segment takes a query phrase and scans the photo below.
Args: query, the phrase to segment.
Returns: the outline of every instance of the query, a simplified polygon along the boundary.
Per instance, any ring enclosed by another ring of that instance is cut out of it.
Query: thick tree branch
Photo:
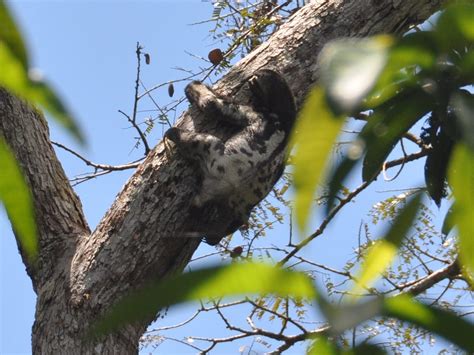
[[[435,271],[426,276],[419,279],[413,282],[411,286],[402,293],[409,293],[414,295],[418,295],[424,292],[436,284],[443,280],[448,279],[452,279],[458,277],[460,273],[459,265],[457,259],[445,267],[441,269]]]

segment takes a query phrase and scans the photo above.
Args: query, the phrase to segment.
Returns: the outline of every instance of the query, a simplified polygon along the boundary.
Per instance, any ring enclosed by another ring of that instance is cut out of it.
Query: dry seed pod
[[[168,93],[169,97],[173,97],[174,93],[174,87],[172,83],[169,83],[168,89]]]
[[[208,58],[213,65],[217,65],[218,64],[222,61],[224,57],[222,52],[221,50],[217,48],[210,51],[208,55]]]
[[[234,248],[230,253],[231,258],[235,258],[241,256],[242,252],[243,252],[243,248],[240,246],[238,246]]]

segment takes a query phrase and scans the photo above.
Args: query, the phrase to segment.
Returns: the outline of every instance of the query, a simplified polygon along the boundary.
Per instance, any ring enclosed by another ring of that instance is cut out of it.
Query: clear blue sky
[[[142,79],[147,86],[182,77],[184,73],[171,69],[175,66],[194,70],[205,63],[188,55],[185,51],[205,57],[210,49],[216,46],[209,34],[210,23],[191,27],[190,23],[210,18],[212,11],[212,3],[201,1],[155,1],[9,1],[29,46],[32,62],[53,84],[77,116],[88,140],[87,148],[77,147],[73,141],[58,128],[51,124],[51,138],[77,149],[95,162],[117,164],[133,160],[140,156],[141,151],[132,151],[135,134],[116,110],[131,111],[136,63],[135,58],[135,45],[138,40],[151,55],[151,65],[143,67]],[[16,248],[8,221],[3,213],[0,217],[0,354],[30,354],[30,337],[34,316],[35,297]],[[335,259],[344,260],[351,254],[352,243],[357,237],[360,219],[382,195],[373,192],[365,195],[356,213],[347,211],[335,220],[335,225],[326,232],[327,237],[317,241],[308,250],[322,263],[333,265]],[[88,182],[77,187],[90,226],[94,228],[132,172],[114,174]],[[220,333],[223,324],[208,318],[206,323],[196,322],[189,329],[191,335],[213,336]],[[69,177],[88,171],[83,163],[60,150],[59,157]],[[418,169],[416,181],[411,181],[410,173],[396,183],[375,186],[374,190],[419,186],[422,180]],[[185,319],[195,307],[187,306],[177,310],[171,310],[164,324]],[[171,341],[159,348],[157,353],[196,353]],[[269,244],[273,239],[286,238],[288,226],[283,226],[264,239]],[[238,353],[237,343],[218,348],[216,353]],[[168,102],[165,90],[156,92],[154,97],[161,103]],[[149,141],[154,144],[160,138],[161,130],[157,127]],[[204,246],[197,252],[201,254],[212,252],[212,248]],[[176,93],[182,94],[183,85],[176,85]],[[257,344],[255,350],[266,350]],[[143,108],[153,108],[148,102]]]

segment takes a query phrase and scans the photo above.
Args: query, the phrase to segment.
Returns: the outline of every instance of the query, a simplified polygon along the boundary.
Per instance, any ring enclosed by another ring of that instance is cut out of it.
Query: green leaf
[[[361,344],[353,348],[346,350],[340,349],[334,342],[323,336],[318,336],[311,345],[307,351],[307,355],[365,355],[369,354],[374,355],[384,355],[388,353],[381,348],[375,345],[371,344]]]
[[[450,103],[454,110],[457,119],[456,122],[458,126],[458,129],[461,134],[463,140],[470,148],[474,153],[474,96],[465,90],[458,90],[452,95]]]
[[[446,237],[454,227],[453,214],[453,208],[450,208],[447,212],[444,219],[441,232],[442,232]]]
[[[384,349],[377,346],[373,344],[369,344],[365,343],[366,344],[361,344],[352,349],[343,352],[342,354],[347,355],[368,355],[366,354],[375,355],[382,355],[389,354]]]
[[[366,109],[377,107],[403,91],[417,86],[419,81],[419,76],[423,74],[421,70],[431,72],[435,67],[438,54],[438,50],[436,40],[432,32],[422,31],[409,34],[401,38],[390,50],[388,54],[388,60],[373,89],[366,99],[365,104]]]
[[[369,288],[375,279],[383,273],[386,268],[390,265],[395,257],[400,246],[407,233],[412,226],[418,211],[420,203],[421,195],[417,194],[398,214],[386,235],[383,239],[375,242],[368,251],[359,273],[356,284],[352,293],[357,293],[366,288]]]
[[[14,93],[26,92],[29,84],[29,80],[26,73],[25,69],[22,64],[20,60],[15,57],[9,48],[4,42],[0,41],[0,65],[1,69],[0,74],[0,85],[8,89]]]
[[[302,232],[305,228],[311,206],[318,183],[322,180],[326,166],[336,139],[344,122],[342,119],[335,117],[327,106],[324,96],[324,91],[320,88],[314,88],[304,103],[291,138],[291,142],[296,146],[295,153],[293,158],[294,168],[295,204],[295,209],[297,224]]]
[[[347,330],[356,327],[361,323],[373,318],[380,314],[382,299],[383,298],[379,297],[367,302],[353,303],[345,303],[341,304],[336,307],[324,308],[325,315],[331,325],[330,332],[335,338]]]
[[[24,179],[21,171],[12,152],[10,150],[3,138],[0,137],[0,169],[1,173],[0,184],[0,199],[4,205],[16,235],[22,247],[30,261],[34,261],[37,254],[37,243],[36,224],[33,207],[33,201],[28,187]]]
[[[334,206],[334,202],[335,202],[338,191],[342,188],[344,182],[347,178],[357,163],[363,151],[364,147],[363,142],[359,140],[354,143],[355,149],[360,151],[360,154],[353,156],[347,156],[339,163],[331,174],[328,180],[328,185],[329,189],[328,194],[328,199],[326,205],[326,215],[330,212]]]
[[[327,91],[327,96],[332,108],[337,114],[345,113],[350,113],[359,108],[362,101],[375,84],[387,61],[387,55],[390,48],[393,43],[392,37],[382,35],[360,40],[346,39],[333,41],[326,45],[323,49],[320,56],[321,78],[323,85]]]
[[[441,203],[441,199],[446,196],[446,183],[448,164],[449,164],[454,146],[454,141],[448,133],[448,130],[443,126],[442,126],[436,136],[432,138],[432,143],[431,141],[432,148],[429,152],[425,164],[425,179],[427,190],[430,196],[437,205],[439,207]]]
[[[21,64],[25,73],[28,69],[28,59],[26,47],[24,43],[21,35],[15,23],[6,4],[4,0],[0,0],[0,42],[3,42],[10,50],[14,56]]]
[[[0,68],[3,68],[0,72],[0,86],[4,87],[16,95],[32,103],[39,104],[48,112],[81,143],[84,143],[84,138],[74,120],[62,102],[45,82],[37,82],[30,80],[21,61],[15,57],[9,48],[4,42],[0,41]]]
[[[360,136],[365,142],[367,149],[367,153],[364,159],[362,176],[364,181],[369,181],[376,177],[386,159],[396,144],[405,133],[420,119],[432,109],[434,103],[432,97],[420,89],[398,96],[386,104],[376,109],[369,121],[360,134]]]
[[[341,354],[341,350],[337,347],[338,346],[324,336],[318,336],[313,342],[309,348],[307,352],[307,355],[337,355]]]
[[[91,335],[103,334],[133,321],[154,317],[160,309],[170,305],[199,300],[203,298],[217,298],[229,296],[248,294],[274,294],[284,297],[289,296],[315,299],[317,295],[311,279],[303,273],[287,270],[264,264],[250,263],[241,264],[236,263],[232,265],[212,267],[174,276],[136,292],[120,301],[104,318],[93,327]]]
[[[441,14],[435,28],[435,32],[440,44],[445,51],[450,51],[454,48],[463,48],[474,43],[474,4],[460,4],[458,5],[450,6]]]
[[[474,352],[474,343],[473,339],[474,329],[474,324],[471,323],[453,313],[437,308],[420,303],[411,297],[406,295],[403,295],[395,297],[384,299],[382,310],[382,315],[395,318],[412,323],[438,335],[450,341],[459,347],[470,353]]]
[[[356,346],[354,350],[349,352],[348,353],[348,354],[361,355],[368,355],[366,354],[375,355],[384,355],[389,353],[384,349],[373,344],[362,344],[357,346]]]
[[[429,31],[421,31],[407,34],[398,40],[396,44],[391,49],[389,53],[389,60],[386,67],[390,70],[397,71],[404,69],[417,67],[418,69],[430,70],[434,68],[436,64],[437,56],[439,53],[439,49],[434,34]]]
[[[452,187],[455,200],[453,208],[453,222],[458,227],[459,233],[459,256],[461,264],[465,266],[468,278],[472,280],[474,277],[474,240],[473,235],[474,207],[474,156],[472,151],[464,144],[457,144],[449,170],[449,181]]]
[[[463,79],[465,83],[473,82],[474,80],[474,50],[470,50],[466,55],[462,56],[458,66],[460,71],[460,72],[459,76]]]

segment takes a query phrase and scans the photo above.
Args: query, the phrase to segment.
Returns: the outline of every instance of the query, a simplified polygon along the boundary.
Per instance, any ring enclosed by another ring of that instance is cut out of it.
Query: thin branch
[[[138,102],[140,98],[138,93],[140,81],[141,59],[141,50],[144,48],[140,46],[139,42],[137,42],[136,52],[137,60],[137,73],[135,83],[135,89],[132,116],[125,113],[121,110],[118,110],[118,112],[125,116],[130,124],[134,127],[138,134],[141,141],[143,142],[145,151],[145,157],[150,152],[150,148],[144,133],[139,126],[136,121],[137,118]]]
[[[52,141],[51,143],[56,146],[70,153],[75,156],[81,160],[87,165],[99,170],[110,171],[119,171],[137,168],[140,164],[140,162],[144,159],[140,159],[126,164],[118,165],[114,165],[94,163],[73,150],[67,147],[60,143]]]
[[[355,281],[355,277],[352,276],[350,272],[346,271],[340,271],[330,267],[310,261],[299,256],[295,255],[295,257],[303,262],[308,264],[322,269],[348,278]]]
[[[175,324],[170,326],[165,326],[153,329],[146,332],[147,333],[158,332],[173,329],[181,327],[189,323],[195,319],[195,318],[204,310],[200,309],[196,311],[192,316],[180,323]]]
[[[98,177],[106,175],[111,173],[112,171],[105,170],[103,171],[88,174],[84,174],[84,176],[79,176],[74,178],[70,180],[72,186],[76,186],[80,184]]]
[[[444,264],[450,264],[450,261],[445,259],[440,258],[434,255],[433,255],[425,250],[424,250],[414,243],[409,244],[405,243],[402,244],[408,249],[413,248],[417,250],[420,253],[434,260],[435,260]],[[414,254],[415,254],[412,250],[411,252]]]
[[[204,341],[210,342],[211,344],[209,347],[201,351],[200,354],[205,355],[203,354],[208,354],[217,344],[221,343],[232,342],[232,341],[248,337],[253,335],[254,334],[249,334],[244,333],[222,338],[214,338],[194,337],[189,337],[190,339]]]
[[[344,198],[342,199],[340,203],[331,210],[315,232],[293,247],[293,250],[286,255],[283,259],[278,262],[278,265],[281,266],[288,262],[292,257],[313,240],[323,233],[326,228],[330,222],[345,205],[349,203],[360,193],[364,190],[370,185],[371,181],[367,181],[362,184]]]
[[[423,140],[413,134],[409,132],[406,132],[403,137],[408,140],[419,146],[421,149],[425,149],[429,148],[424,144]]]
[[[200,348],[190,343],[183,340],[170,337],[161,337],[166,340],[174,341],[192,348],[199,351],[203,351]],[[191,337],[188,337],[188,339],[191,339]]]
[[[287,350],[291,347],[298,342],[305,341],[319,335],[327,334],[331,327],[327,326],[323,326],[323,327],[305,334],[300,334],[293,336],[287,336],[285,341],[284,344],[279,347],[275,350],[269,353],[270,354],[278,355]]]
[[[163,111],[163,110],[158,104],[147,89],[144,84],[140,81],[140,83],[143,88],[147,94],[147,95],[161,114],[159,117],[163,117],[170,128],[172,125],[167,116],[167,112]]]
[[[202,70],[201,72],[197,73],[196,74],[192,73],[188,76],[183,78],[170,81],[159,84],[152,87],[141,94],[138,97],[139,100],[143,97],[150,94],[151,92],[160,88],[164,86],[166,86],[172,83],[174,84],[175,83],[186,81],[188,81],[202,74]]]
[[[233,13],[227,13],[229,14],[225,14],[218,17],[211,17],[210,19],[204,20],[203,20],[189,24],[191,26],[193,26],[207,23],[222,20],[233,15]],[[251,4],[247,6],[240,8],[240,11],[244,11],[247,10],[247,11],[252,8],[257,6],[257,4]],[[239,12],[239,10],[236,11]]]
[[[309,333],[306,329],[291,318],[287,316],[281,314],[277,312],[262,306],[253,301],[249,299],[249,300],[246,301],[251,304],[254,307],[259,309],[263,311],[274,315],[283,320],[292,324],[296,327],[300,329],[303,333]],[[282,334],[281,330],[279,334]]]
[[[254,25],[249,28],[237,38],[235,39],[233,44],[231,46],[224,54],[224,58],[227,58],[233,51],[239,47],[240,43],[241,43],[254,31],[256,26],[260,25],[266,18],[262,19],[259,19]],[[280,5],[274,8],[265,15],[269,17],[281,9],[289,4],[293,0],[290,0],[286,1]]]
[[[453,282],[451,279],[450,279],[448,283],[445,287],[444,289],[433,302],[431,302],[430,306],[437,304],[446,293],[450,289]]]
[[[393,177],[388,177],[387,172],[386,162],[384,162],[382,169],[382,171],[384,178],[385,181],[388,182],[395,180],[400,175],[404,168],[407,161],[406,159],[408,155],[407,154],[403,143],[403,139],[399,141],[401,142],[400,143],[403,154],[402,162],[400,167],[399,169]]]
[[[432,272],[432,271],[427,264],[423,259],[422,256],[414,252],[410,245],[402,242],[402,243],[413,256],[413,257],[419,261],[420,265],[424,268],[426,273],[429,274],[433,273]],[[418,268],[418,266],[417,265],[414,269]]]
[[[384,164],[384,168],[387,169],[416,160],[421,158],[427,156],[430,150],[431,149],[423,149],[419,151],[419,152],[408,155],[401,158],[397,159],[387,162]]]

